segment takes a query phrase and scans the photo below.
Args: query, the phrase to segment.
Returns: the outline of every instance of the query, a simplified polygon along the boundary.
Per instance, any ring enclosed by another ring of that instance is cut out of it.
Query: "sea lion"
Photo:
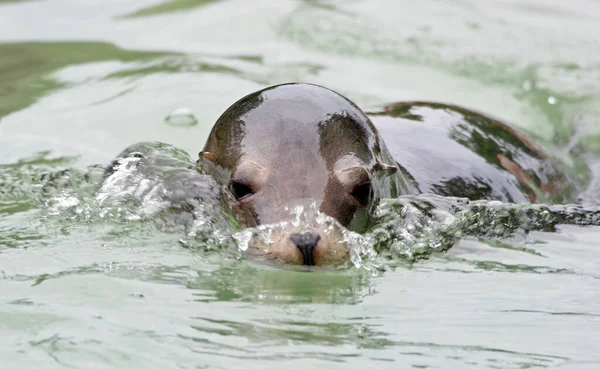
[[[498,121],[475,112],[451,105],[417,102],[391,104],[367,116],[355,103],[333,91],[313,84],[292,83],[274,86],[249,94],[236,102],[223,113],[214,125],[197,163],[200,173],[212,175],[221,186],[225,201],[244,225],[251,226],[288,221],[288,226],[279,229],[271,245],[253,244],[250,256],[293,264],[315,265],[336,264],[348,259],[348,251],[338,231],[342,226],[359,232],[368,227],[370,216],[379,199],[394,197],[404,194],[433,193],[442,195],[513,202],[531,202],[564,192],[568,182],[544,152],[515,130]],[[322,226],[313,221],[303,221],[301,225],[292,225],[292,206],[312,202],[319,211],[337,220],[338,224],[325,234]],[[380,127],[392,150],[387,148],[376,126]]]

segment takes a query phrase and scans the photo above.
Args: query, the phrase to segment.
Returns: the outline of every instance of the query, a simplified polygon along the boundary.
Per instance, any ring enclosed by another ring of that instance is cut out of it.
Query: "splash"
[[[351,231],[342,226],[337,220],[319,211],[317,205],[313,200],[304,204],[286,207],[285,211],[291,216],[290,220],[248,228],[233,234],[233,238],[236,240],[240,253],[247,253],[251,243],[262,244],[266,252],[277,243],[280,234],[289,234],[292,229],[295,234],[317,230],[322,237],[338,243],[348,248],[350,256],[350,265],[367,270],[376,270],[375,259],[376,254],[373,248],[373,240],[368,236],[359,234]]]
[[[218,187],[212,178],[202,175],[195,171],[193,161],[186,153],[169,145],[157,143],[140,143],[128,148],[108,167],[91,167],[86,170],[70,170],[50,175],[52,179],[43,185],[41,201],[45,217],[51,220],[67,223],[83,225],[110,223],[117,228],[137,224],[144,237],[152,235],[156,230],[166,233],[183,235],[178,241],[185,247],[205,250],[221,248],[231,243],[231,230],[221,210],[220,195]]]
[[[223,207],[218,186],[213,179],[197,172],[191,159],[187,154],[168,145],[156,143],[143,143],[132,146],[108,167],[92,166],[84,170],[68,169],[42,174],[39,180],[32,180],[31,194],[37,196],[37,203],[42,205],[44,219],[85,226],[101,223],[112,223],[116,229],[130,228],[133,223],[145,228],[144,237],[150,238],[158,231],[179,235],[179,243],[185,247],[201,250],[235,249],[239,256],[247,256],[249,245],[257,241],[267,250],[277,243],[277,238],[293,229],[295,233],[318,229],[321,235],[344,245],[349,252],[349,261],[340,267],[355,267],[376,273],[383,263],[412,262],[427,258],[435,253],[447,251],[460,239],[466,237],[497,239],[517,238],[527,241],[531,231],[556,231],[559,224],[586,226],[600,225],[600,208],[577,205],[512,204],[495,201],[470,201],[466,199],[433,195],[403,196],[382,201],[375,211],[372,226],[364,235],[346,229],[334,219],[320,212],[313,201],[285,208],[288,215],[285,221],[236,231],[231,216]]]
[[[564,205],[514,204],[483,200],[473,201],[463,198],[445,197],[434,195],[419,195],[417,196],[404,196],[383,201],[377,209],[375,215],[375,225],[368,233],[374,240],[374,249],[387,258],[398,258],[410,261],[415,261],[429,257],[433,253],[447,251],[461,238],[468,237],[491,239],[505,239],[516,235],[526,239],[531,231],[556,231],[557,225],[566,224],[585,226],[600,226],[600,209],[573,204]]]

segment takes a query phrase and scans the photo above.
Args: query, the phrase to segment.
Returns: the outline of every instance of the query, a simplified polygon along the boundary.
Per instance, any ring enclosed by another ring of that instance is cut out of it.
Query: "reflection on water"
[[[164,53],[128,51],[120,49],[110,44],[98,42],[85,43],[81,42],[64,42],[54,43],[28,42],[26,43],[8,43],[0,44],[0,75],[3,82],[0,92],[0,118],[14,111],[22,109],[33,103],[40,97],[62,86],[60,82],[48,78],[49,73],[67,66],[109,60],[132,61],[141,61],[168,55]]]
[[[173,0],[169,1],[162,2],[156,5],[141,9],[129,14],[122,17],[127,18],[140,17],[164,14],[174,12],[180,12],[191,9],[198,8],[218,1],[220,0]]]

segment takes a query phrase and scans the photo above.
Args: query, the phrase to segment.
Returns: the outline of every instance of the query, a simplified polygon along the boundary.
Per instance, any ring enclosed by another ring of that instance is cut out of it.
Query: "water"
[[[86,166],[107,163],[126,147],[138,141],[164,140],[196,157],[213,122],[234,100],[266,85],[296,80],[318,83],[340,91],[365,108],[399,100],[433,100],[454,103],[489,113],[531,132],[567,162],[576,154],[587,158],[593,171],[598,171],[600,100],[600,5],[592,1],[523,0],[509,1],[252,1],[53,1],[0,1],[0,299],[0,368],[121,368],[278,367],[282,365],[332,367],[501,368],[600,368],[600,319],[599,228],[559,225],[556,232],[515,230],[491,239],[468,235],[446,252],[436,252],[412,264],[403,246],[436,241],[437,232],[420,234],[417,226],[391,256],[380,251],[380,267],[301,273],[239,260],[237,253],[214,249],[215,243],[195,241],[183,232],[162,232],[160,223],[126,219],[116,212],[100,218],[98,208],[77,207],[73,199],[88,199],[100,171]],[[66,168],[90,174],[86,177],[54,175],[59,188],[43,187],[42,173],[56,173]],[[583,197],[586,206],[598,205],[597,182]],[[165,121],[168,116],[184,117],[176,123]],[[58,197],[66,187],[70,196]]]

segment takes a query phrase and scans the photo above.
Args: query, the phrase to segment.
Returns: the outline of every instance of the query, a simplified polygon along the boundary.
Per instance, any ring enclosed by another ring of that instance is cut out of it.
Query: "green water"
[[[336,272],[298,273],[235,260],[233,256],[190,249],[179,243],[181,235],[160,233],[151,223],[86,220],[84,216],[62,217],[44,208],[39,202],[39,174],[107,162],[133,142],[159,140],[173,144],[196,157],[213,122],[235,99],[267,85],[292,81],[314,82],[341,92],[365,108],[399,100],[432,100],[458,104],[494,115],[528,131],[568,163],[575,154],[586,157],[596,171],[600,145],[600,4],[592,0],[398,1],[189,1],[0,1],[0,297],[0,368],[266,368],[290,365],[294,367],[487,368],[600,368],[600,228],[560,226],[557,233],[533,232],[491,242],[465,238],[446,253],[414,264],[401,263],[377,275],[354,269]],[[165,117],[178,108],[190,108],[198,124],[166,124]],[[599,204],[596,182],[585,196],[588,203]]]

